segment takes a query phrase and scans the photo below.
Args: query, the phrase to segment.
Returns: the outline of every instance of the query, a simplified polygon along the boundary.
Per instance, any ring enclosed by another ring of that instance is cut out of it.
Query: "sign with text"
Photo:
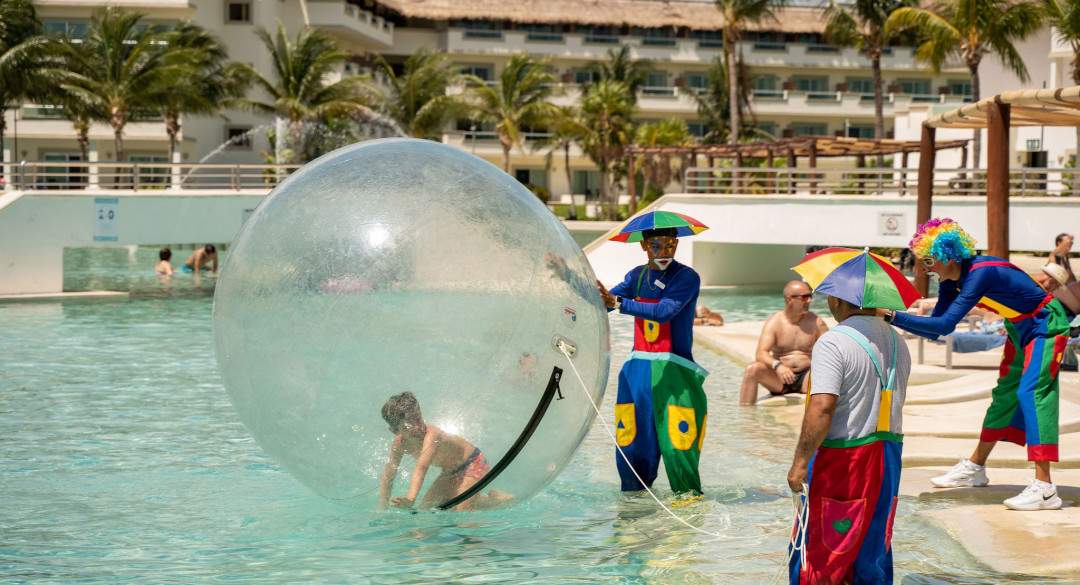
[[[118,198],[100,197],[95,197],[94,202],[94,241],[98,241],[113,242],[118,241]]]
[[[902,213],[882,212],[878,214],[879,235],[888,236],[903,236],[906,224],[906,214]]]

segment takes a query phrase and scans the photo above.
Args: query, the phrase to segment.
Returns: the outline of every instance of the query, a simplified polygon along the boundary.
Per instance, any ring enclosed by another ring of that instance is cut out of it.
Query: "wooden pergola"
[[[936,147],[935,134],[938,128],[987,128],[987,225],[988,233],[987,250],[989,255],[1008,258],[1009,251],[1009,131],[1011,126],[1080,126],[1080,86],[1057,89],[1028,89],[1006,92],[931,118],[923,123],[918,174],[918,197],[916,219],[918,225],[930,220],[933,189],[932,177]],[[916,286],[922,294],[926,295],[927,285],[925,272],[916,271]]]
[[[789,168],[796,168],[800,157],[808,158],[809,168],[816,168],[818,157],[855,157],[859,167],[865,167],[866,157],[870,156],[902,154],[902,168],[907,168],[909,153],[922,152],[922,142],[887,139],[872,139],[805,135],[803,136],[748,143],[684,146],[630,146],[625,151],[628,158],[629,177],[635,176],[634,156],[660,154],[667,155],[690,156],[696,161],[699,156],[706,157],[709,167],[714,166],[715,159],[733,159],[735,169],[741,168],[745,158],[766,159],[770,168],[778,157],[785,157]],[[969,139],[933,143],[933,150],[958,148],[963,151],[961,167],[966,166],[966,147]],[[631,208],[636,207],[636,186],[634,181],[629,181]],[[735,170],[736,181],[740,171]]]

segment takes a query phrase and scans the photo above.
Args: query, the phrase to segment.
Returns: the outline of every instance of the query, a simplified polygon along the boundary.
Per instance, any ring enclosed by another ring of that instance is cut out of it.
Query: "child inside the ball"
[[[379,508],[385,510],[388,504],[400,508],[412,508],[415,504],[429,468],[433,466],[443,470],[424,495],[419,507],[434,507],[449,501],[468,490],[483,478],[491,469],[481,450],[467,440],[425,423],[417,400],[412,393],[407,391],[393,396],[383,405],[381,413],[395,437],[380,483]],[[491,508],[514,497],[494,490],[489,490],[487,494],[477,494],[453,507],[458,511]],[[416,460],[407,495],[391,498],[393,483],[405,453]]]

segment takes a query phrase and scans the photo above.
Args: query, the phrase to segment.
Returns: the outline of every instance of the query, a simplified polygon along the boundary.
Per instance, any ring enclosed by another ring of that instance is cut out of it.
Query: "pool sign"
[[[118,198],[100,197],[94,198],[94,241],[118,241]]]
[[[904,235],[903,231],[906,224],[906,214],[902,213],[891,213],[883,212],[878,214],[879,235],[886,236],[900,236]]]

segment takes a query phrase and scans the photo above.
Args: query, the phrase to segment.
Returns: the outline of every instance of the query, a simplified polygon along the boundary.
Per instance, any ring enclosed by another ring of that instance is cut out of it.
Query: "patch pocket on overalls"
[[[1051,363],[1049,365],[1049,370],[1051,378],[1057,375],[1063,359],[1065,350],[1069,340],[1066,336],[1055,336],[1053,354]]]
[[[858,541],[858,537],[861,532],[866,510],[866,499],[859,499],[846,501],[827,498],[822,498],[822,524],[821,531],[823,544],[830,550],[838,554],[842,554],[850,550]]]

